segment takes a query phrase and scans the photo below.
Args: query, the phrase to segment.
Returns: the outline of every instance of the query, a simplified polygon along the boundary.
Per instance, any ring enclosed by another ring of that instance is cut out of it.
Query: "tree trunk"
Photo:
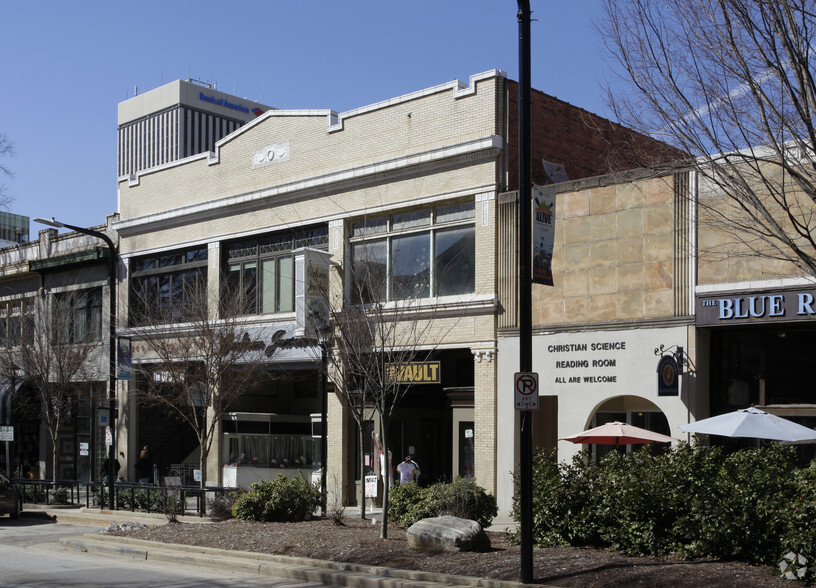
[[[200,487],[202,491],[206,488],[207,472],[207,460],[209,451],[207,447],[207,443],[208,439],[205,437],[201,439],[200,448]],[[199,513],[202,515],[206,514],[206,504],[207,500],[206,492],[202,492],[202,496],[199,502]]]
[[[364,429],[363,422],[358,423],[359,443],[360,452],[359,459],[360,457],[361,477],[360,475],[361,484],[360,493],[358,498],[360,506],[360,518],[364,520],[368,518],[366,516],[365,493],[365,460]]]
[[[382,521],[380,535],[380,539],[387,539],[388,519],[389,485],[391,477],[391,461],[387,444],[388,432],[385,419],[380,412],[380,427],[383,440],[384,468],[384,481],[382,513]]]
[[[52,481],[57,481],[58,461],[58,439],[60,428],[60,424],[58,421],[53,423],[48,423],[48,429],[52,446],[51,449],[51,477]],[[40,472],[40,479],[47,479],[47,472]]]
[[[58,450],[56,438],[52,438],[52,481],[57,481],[58,455]],[[40,476],[43,480],[46,477],[42,475]]]

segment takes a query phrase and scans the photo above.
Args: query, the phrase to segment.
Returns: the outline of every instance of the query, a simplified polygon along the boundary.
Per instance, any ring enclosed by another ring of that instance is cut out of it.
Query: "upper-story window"
[[[33,299],[23,299],[0,303],[0,348],[11,348],[20,346],[24,342],[31,342],[34,329],[34,313],[35,303]]]
[[[224,251],[226,262],[226,295],[223,299],[225,304],[236,304],[234,311],[238,314],[253,314],[295,312],[295,274],[293,250],[304,247],[326,249],[328,244],[328,226],[321,225],[245,239],[225,244]]]
[[[475,288],[475,206],[472,201],[369,219],[353,223],[351,229],[352,286],[351,295],[354,303],[368,303],[472,293]]]
[[[206,313],[207,293],[207,245],[136,258],[131,264],[129,321],[132,326],[136,326],[156,322],[173,322],[189,320],[191,313]]]
[[[59,331],[60,341],[68,343],[84,343],[101,341],[102,335],[102,288],[97,288],[83,290],[63,292],[54,295],[54,307],[52,315],[53,321],[51,326]]]

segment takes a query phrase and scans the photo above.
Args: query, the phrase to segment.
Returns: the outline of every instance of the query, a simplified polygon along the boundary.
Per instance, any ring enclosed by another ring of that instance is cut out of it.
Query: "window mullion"
[[[429,232],[429,288],[429,297],[432,298],[436,297],[436,291],[437,291],[435,270],[436,260],[436,250],[435,235],[436,231],[432,228]]]
[[[393,280],[392,272],[393,274],[393,237],[389,235],[387,238],[386,259],[387,259],[386,284],[385,292],[386,296],[386,301],[390,301],[394,299],[392,290]]]

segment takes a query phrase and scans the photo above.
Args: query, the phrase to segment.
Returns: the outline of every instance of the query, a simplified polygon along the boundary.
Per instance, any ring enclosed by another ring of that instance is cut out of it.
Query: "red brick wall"
[[[563,164],[569,180],[573,180],[652,165],[659,161],[667,161],[680,158],[682,153],[667,145],[537,90],[533,89],[531,93],[532,147],[532,182],[538,184],[546,184],[547,180],[541,160]],[[507,80],[508,100],[508,149],[509,191],[518,188],[518,81]]]

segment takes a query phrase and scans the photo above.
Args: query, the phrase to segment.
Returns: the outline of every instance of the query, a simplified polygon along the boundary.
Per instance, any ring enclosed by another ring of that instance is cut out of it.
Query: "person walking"
[[[141,451],[139,459],[135,462],[135,468],[138,480],[140,484],[146,484],[150,483],[152,476],[152,461],[149,446],[145,445]]]
[[[411,455],[409,455],[396,467],[399,474],[400,485],[405,485],[417,483],[420,474],[420,470],[418,464],[413,459]]]
[[[104,483],[107,484],[109,483],[109,477],[110,457],[106,457],[104,461],[102,466],[101,473],[104,478]],[[118,478],[118,473],[121,467],[120,462],[114,456],[113,463],[114,475],[114,479]]]

